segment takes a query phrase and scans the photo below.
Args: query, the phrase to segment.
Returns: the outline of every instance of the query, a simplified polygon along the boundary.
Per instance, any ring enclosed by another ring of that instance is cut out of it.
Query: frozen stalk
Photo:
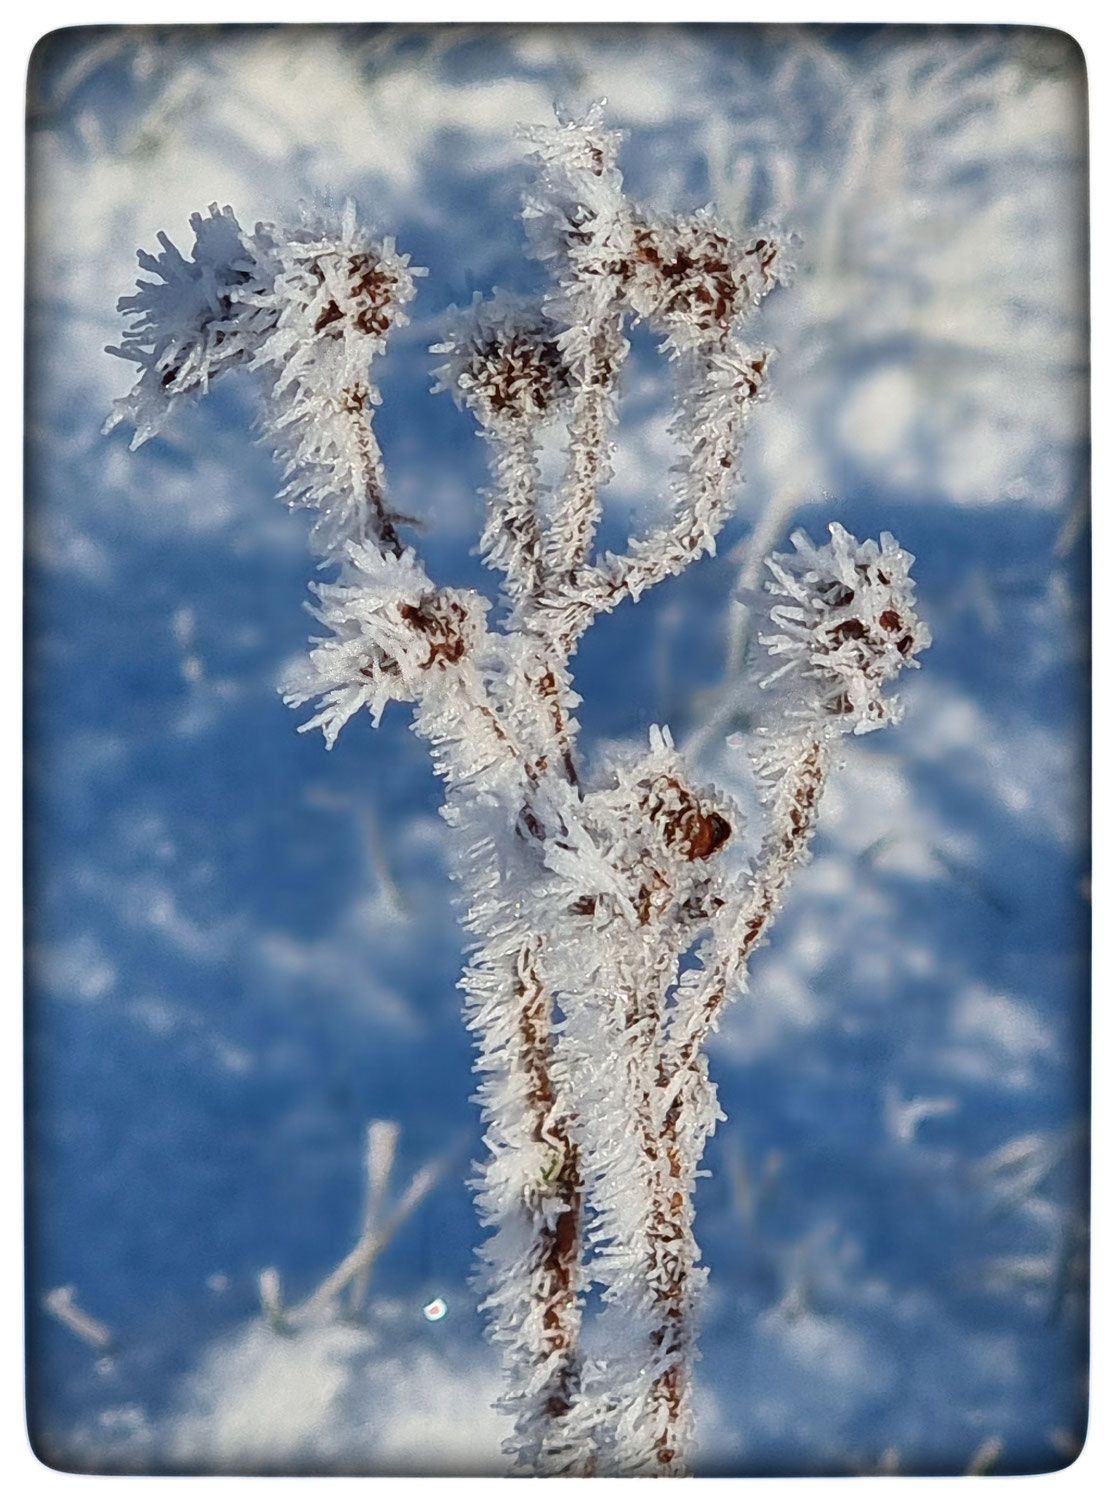
[[[746,988],[748,966],[808,848],[837,740],[896,718],[882,687],[929,642],[914,612],[908,558],[888,536],[861,545],[836,525],[823,547],[794,536],[795,555],[771,559],[759,642],[769,654],[770,714],[753,747],[767,824],[749,856],[738,810],[714,788],[700,787],[666,729],[655,729],[645,750],[580,766],[570,658],[592,620],[712,552],[733,504],[740,448],[752,407],[764,398],[772,352],[742,339],[748,316],[784,276],[781,239],[771,230],[732,234],[707,210],[672,217],[648,212],[628,199],[616,161],[620,142],[598,109],[529,134],[536,177],[523,205],[530,252],[548,270],[548,289],[535,301],[498,293],[448,315],[436,385],[470,411],[488,448],[491,476],[480,552],[503,579],[495,626],[487,598],[432,582],[391,507],[372,419],[381,397],[370,372],[414,294],[418,268],[360,229],[350,208],[338,222],[243,231],[228,208],[194,218],[195,247],[188,261],[169,243],[140,264],[158,277],[120,304],[132,322],[117,352],[140,366],[139,382],[112,419],[132,422],[137,444],[159,431],[175,405],[233,367],[254,371],[264,382],[263,434],[283,464],[286,499],[316,511],[311,542],[333,575],[313,586],[322,632],[284,690],[292,706],[312,702],[327,745],[362,707],[376,723],[390,701],[407,702],[443,783],[464,923],[473,941],[461,987],[476,1048],[487,1157],[475,1181],[481,1219],[491,1232],[481,1252],[483,1303],[504,1358],[516,1467],[539,1474],[682,1474],[691,1445],[695,1315],[704,1273],[693,1233],[693,1191],[704,1144],[719,1115],[702,1048],[727,999]],[[670,516],[613,554],[594,547],[631,322],[654,329],[672,375],[677,447]],[[603,1359],[589,1364],[580,1353],[585,1291],[600,1286]],[[564,432],[562,472],[547,488],[537,455],[551,423]],[[372,1229],[336,1275],[361,1289],[378,1241]]]

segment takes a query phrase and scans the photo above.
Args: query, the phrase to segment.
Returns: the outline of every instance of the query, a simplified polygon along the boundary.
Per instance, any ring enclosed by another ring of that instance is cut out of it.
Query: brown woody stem
[[[570,1136],[569,1123],[559,1108],[553,1070],[552,999],[537,969],[540,944],[533,938],[525,940],[517,958],[514,997],[518,1008],[522,1066],[527,1080],[526,1103],[534,1140],[554,1152],[554,1174],[544,1185],[548,1207],[535,1210],[535,1229],[531,1263],[538,1283],[545,1346],[540,1356],[558,1353],[557,1368],[534,1399],[534,1410],[543,1410],[551,1423],[569,1412],[579,1385],[579,1335],[581,1312],[579,1301],[582,1230],[582,1192],[577,1149]],[[520,1416],[520,1427],[532,1426],[531,1413]],[[561,1205],[554,1218],[551,1204]]]
[[[805,856],[816,824],[818,806],[828,767],[828,751],[821,739],[810,742],[789,777],[784,803],[788,814],[783,825],[772,828],[763,843],[757,872],[751,879],[751,898],[737,911],[729,929],[716,937],[715,948],[719,950],[710,968],[704,972],[700,986],[703,993],[699,1011],[669,1063],[672,1073],[690,1071],[717,1019],[720,1009],[745,972],[753,951],[772,925],[780,896],[792,872]]]
[[[349,417],[356,450],[359,454],[363,492],[374,538],[383,552],[400,558],[404,550],[386,503],[385,476],[381,454],[368,421],[368,390],[361,382],[341,393],[341,407]]]

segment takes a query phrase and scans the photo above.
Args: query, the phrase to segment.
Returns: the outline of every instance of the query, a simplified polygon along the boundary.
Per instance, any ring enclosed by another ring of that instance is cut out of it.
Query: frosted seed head
[[[782,246],[784,238],[772,230],[763,230],[741,239],[721,226],[708,208],[690,216],[671,219],[644,218],[633,227],[628,296],[637,314],[665,331],[677,349],[711,341],[724,341],[729,331],[786,276]]]
[[[547,418],[560,403],[569,386],[569,371],[555,330],[536,305],[498,294],[486,302],[478,296],[469,310],[455,310],[445,339],[430,350],[449,357],[437,370],[435,391],[451,391],[458,405],[471,409],[482,427],[492,430],[506,430]]]
[[[470,590],[434,590],[409,549],[397,557],[382,555],[373,545],[349,542],[340,582],[311,584],[317,601],[311,612],[330,634],[316,639],[308,656],[291,669],[282,688],[286,703],[294,708],[316,698],[317,713],[302,729],[321,728],[330,748],[346,721],[366,707],[376,725],[389,701],[411,702],[475,654],[482,632],[487,602]]]
[[[391,328],[408,322],[404,309],[416,293],[415,278],[425,274],[424,268],[410,266],[409,257],[396,254],[393,238],[378,242],[345,218],[339,223],[319,221],[288,234],[283,242],[275,245],[270,259],[273,276],[273,301],[287,336],[275,342],[271,352],[275,362],[287,360],[295,334],[299,351],[340,341],[354,342],[364,360],[382,351]]]
[[[794,700],[790,716],[810,718],[827,733],[864,733],[900,718],[900,703],[883,697],[883,686],[932,642],[930,632],[916,614],[910,566],[914,559],[888,534],[860,543],[837,523],[831,524],[829,543],[818,547],[802,532],[793,533],[793,555],[776,555],[767,562],[771,576],[761,600],[768,628],[757,636],[776,666],[762,681],[764,687],[782,678]]]

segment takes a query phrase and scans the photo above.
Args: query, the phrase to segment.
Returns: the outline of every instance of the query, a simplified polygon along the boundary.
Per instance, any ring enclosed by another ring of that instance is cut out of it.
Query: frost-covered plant
[[[702,1048],[770,927],[792,872],[807,856],[825,780],[842,734],[868,732],[899,716],[883,688],[929,641],[914,611],[908,557],[889,536],[861,544],[836,524],[822,547],[796,534],[794,555],[771,559],[760,629],[768,712],[751,748],[766,814],[766,830],[747,853],[739,809],[713,788],[699,786],[665,728],[652,728],[647,748],[581,765],[569,661],[591,621],[711,552],[732,507],[739,451],[751,410],[764,396],[772,352],[742,339],[748,317],[785,275],[783,240],[770,228],[739,237],[707,210],[673,218],[645,211],[627,198],[616,162],[619,141],[596,110],[529,133],[537,176],[523,209],[530,251],[550,272],[547,291],[534,302],[497,293],[449,316],[436,384],[471,411],[490,450],[482,555],[504,577],[497,626],[486,597],[433,582],[391,509],[371,420],[380,397],[370,370],[414,295],[418,268],[359,228],[350,208],[339,222],[243,231],[228,208],[194,218],[195,248],[187,261],[169,244],[140,264],[158,277],[120,304],[131,320],[119,353],[141,366],[138,383],[111,419],[135,425],[134,447],[160,430],[176,404],[235,365],[260,373],[266,392],[261,430],[284,466],[286,499],[316,511],[311,541],[333,578],[313,585],[322,633],[284,691],[293,707],[312,701],[327,744],[365,706],[376,724],[389,701],[407,702],[443,783],[465,924],[474,939],[462,986],[475,1043],[488,1158],[478,1171],[485,1310],[503,1352],[515,1429],[507,1447],[523,1472],[622,1475],[683,1472],[691,1441],[695,1313],[705,1273],[693,1233],[693,1193],[705,1142],[720,1116]],[[603,556],[594,545],[631,322],[656,331],[675,385],[672,431],[679,447],[669,519]],[[582,1355],[581,1326],[589,1284],[601,1288],[599,1358]],[[543,484],[539,446],[552,423],[565,431],[563,472]]]

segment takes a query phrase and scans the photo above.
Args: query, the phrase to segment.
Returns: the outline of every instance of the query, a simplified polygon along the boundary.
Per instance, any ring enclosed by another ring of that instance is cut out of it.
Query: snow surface
[[[747,697],[734,686],[746,619],[729,601],[757,555],[837,519],[860,537],[890,529],[913,555],[921,611],[934,634],[900,726],[852,745],[824,800],[816,850],[711,1053],[727,1122],[710,1144],[695,1226],[710,1272],[701,1339],[697,1469],[704,1474],[958,1472],[989,1452],[1004,1473],[1066,1464],[1084,1437],[1087,1239],[1086,416],[1082,61],[1060,34],[1020,29],[469,28],[83,29],[48,37],[32,63],[28,595],[30,1428],[45,1461],[84,1472],[497,1473],[499,1377],[467,1284],[479,1235],[464,1179],[481,1149],[434,778],[400,708],[348,727],[329,756],[276,693],[306,638],[307,521],[274,503],[279,474],[247,435],[255,412],[247,383],[226,382],[135,455],[99,429],[131,372],[100,351],[121,338],[116,305],[160,229],[184,247],[191,213],[227,202],[244,225],[354,198],[374,229],[430,270],[383,365],[377,426],[396,508],[423,521],[422,551],[434,576],[457,587],[491,587],[474,557],[484,457],[466,416],[428,392],[443,308],[492,287],[535,291],[517,217],[525,148],[514,130],[606,96],[633,193],[676,210],[713,200],[740,225],[774,219],[800,234],[795,284],[769,300],[760,333],[779,347],[771,398],[751,424],[740,513],[713,559],[596,625],[576,658],[585,746],[644,743],[649,724],[666,722],[740,802],[753,795],[727,736],[746,732]],[[275,1265],[292,1301],[310,1294],[359,1234],[364,1127],[371,1117],[400,1122],[398,1181],[463,1138],[459,1160],[380,1258],[366,1326],[321,1322],[284,1337],[259,1316],[258,1275]],[[660,518],[670,459],[657,362],[635,337],[602,546]],[[107,1350],[45,1308],[60,1287],[113,1341]]]

